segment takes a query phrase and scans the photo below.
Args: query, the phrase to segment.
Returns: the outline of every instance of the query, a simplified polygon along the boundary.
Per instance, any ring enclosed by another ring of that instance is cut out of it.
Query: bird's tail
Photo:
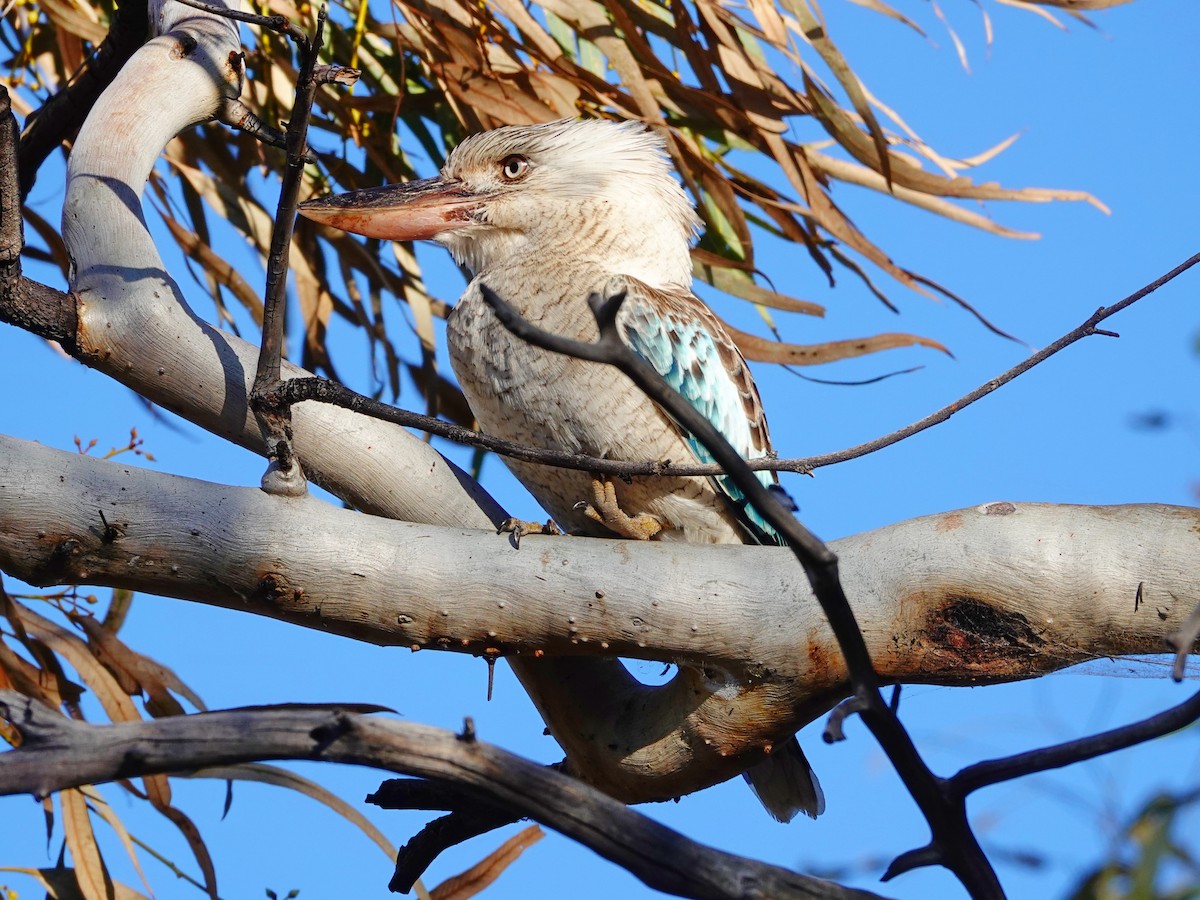
[[[744,777],[761,803],[772,817],[781,822],[790,822],[799,811],[814,819],[825,810],[825,801],[822,789],[797,740],[793,736],[762,762],[746,771]]]

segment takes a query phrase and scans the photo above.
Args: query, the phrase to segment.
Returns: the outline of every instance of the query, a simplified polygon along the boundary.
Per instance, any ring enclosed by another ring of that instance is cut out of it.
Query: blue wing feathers
[[[631,291],[623,319],[623,331],[629,346],[726,437],[744,458],[756,458],[769,453],[761,405],[743,359],[714,316],[696,298],[660,294],[656,292]],[[784,542],[772,527],[749,505],[741,491],[725,475],[711,479],[733,506],[754,542],[778,545]],[[713,462],[713,458],[699,441],[689,434],[683,436],[699,462]],[[763,471],[756,474],[765,487],[782,492],[781,502],[790,503],[790,497],[779,487],[774,473]]]

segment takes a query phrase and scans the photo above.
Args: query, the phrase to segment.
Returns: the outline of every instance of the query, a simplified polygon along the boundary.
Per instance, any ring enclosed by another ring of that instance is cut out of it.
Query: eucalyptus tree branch
[[[0,715],[21,733],[21,746],[0,754],[0,794],[32,793],[39,798],[64,788],[143,775],[265,760],[294,759],[346,763],[448,781],[469,794],[559,831],[626,869],[652,888],[679,896],[699,898],[745,898],[747,884],[757,885],[759,896],[783,898],[872,898],[877,896],[700,845],[574,779],[463,734],[455,734],[431,727],[374,718],[337,708],[266,707],[167,717],[145,722],[96,725],[75,721],[13,690],[1,690]]]
[[[599,329],[599,339],[594,343],[571,340],[542,330],[527,320],[482,282],[481,294],[507,330],[536,346],[573,357],[615,366],[707,449],[757,513],[782,535],[804,570],[832,630],[846,665],[853,694],[860,704],[859,715],[878,740],[925,817],[933,836],[924,864],[940,864],[954,873],[974,898],[1004,898],[1004,894],[994,870],[975,837],[961,804],[952,803],[944,794],[940,781],[928,768],[899,719],[882,697],[880,680],[840,580],[837,556],[774,498],[715,426],[666,382],[659,373],[632,351],[620,334],[617,319],[626,295],[623,290],[605,297],[593,293],[588,299]]]
[[[420,525],[354,513],[311,498],[287,498],[155,472],[0,436],[0,568],[33,585],[105,585],[214,605],[382,645],[505,657],[563,678],[562,728],[587,781],[630,803],[675,797],[722,781],[762,758],[762,746],[820,717],[850,692],[839,648],[790,553],[778,548],[528,537],[520,552],[482,530]],[[1198,510],[1160,506],[1091,507],[998,503],[903,522],[835,542],[844,582],[881,681],[976,685],[1031,678],[1100,656],[1162,652],[1200,598],[1194,557]],[[613,656],[685,662],[749,686],[736,696],[684,680],[638,693]],[[588,679],[562,663],[589,663],[597,674]],[[638,717],[620,713],[626,703],[638,703]]]

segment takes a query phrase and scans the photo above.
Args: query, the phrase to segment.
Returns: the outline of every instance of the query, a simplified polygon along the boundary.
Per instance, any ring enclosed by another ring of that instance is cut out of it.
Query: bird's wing
[[[705,304],[688,291],[673,292],[654,289],[628,276],[624,281],[628,293],[618,321],[627,344],[718,429],[744,459],[758,458],[771,453],[769,434],[760,395],[742,355],[719,320]],[[728,479],[720,475],[711,481],[729,500],[755,542],[774,544],[783,543],[773,528],[745,503],[744,494]],[[713,462],[711,455],[695,437],[680,428],[683,437],[699,461]],[[778,488],[778,479],[774,472],[762,471],[756,474],[765,487]]]

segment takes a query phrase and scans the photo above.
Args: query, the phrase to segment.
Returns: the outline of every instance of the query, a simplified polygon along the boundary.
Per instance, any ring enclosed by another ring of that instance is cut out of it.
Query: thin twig
[[[307,147],[306,142],[312,102],[317,86],[313,78],[317,52],[322,43],[326,11],[323,6],[318,13],[314,37],[296,39],[300,60],[293,107],[286,134],[287,159],[273,229],[267,271],[261,344],[255,380],[250,394],[250,404],[266,444],[270,464],[262,482],[265,490],[288,495],[302,494],[305,488],[303,472],[292,451],[291,405],[264,404],[261,399],[264,392],[279,384],[283,347],[287,276],[290,250]]]
[[[1100,308],[1082,324],[1043,349],[945,407],[910,425],[871,441],[832,453],[795,460],[777,460],[776,463],[787,464],[782,470],[793,470],[792,465],[801,464],[811,469],[855,459],[896,443],[948,419],[954,414],[1014,379],[1080,339],[1096,334],[1115,335],[1095,327],[1101,322],[1155,291],[1200,262],[1199,252],[1158,278],[1113,305]]]
[[[1200,720],[1200,691],[1187,700],[1169,709],[1135,723],[1060,744],[998,759],[981,762],[963,769],[947,781],[947,788],[961,797],[984,787],[1036,773],[1077,763],[1133,746],[1176,731]]]
[[[308,37],[303,30],[291,23],[289,19],[282,15],[262,15],[229,8],[196,0],[177,0],[180,4],[220,17],[255,25],[286,36],[301,46],[308,44]],[[324,14],[322,9],[320,16]]]
[[[853,693],[861,703],[860,716],[882,746],[930,826],[933,839],[924,862],[941,864],[952,871],[975,899],[1001,898],[1005,897],[995,872],[969,826],[963,804],[944,794],[944,782],[928,769],[911,739],[880,693],[880,684],[864,640],[840,582],[837,556],[780,505],[715,426],[629,348],[621,336],[616,321],[626,293],[621,292],[605,298],[595,294],[588,297],[601,335],[595,343],[579,342],[543,331],[526,320],[484,283],[480,282],[480,292],[505,328],[516,336],[546,350],[616,367],[707,449],[749,503],[784,538],[802,566],[842,651]]]
[[[396,408],[324,379],[311,377],[286,381],[282,387],[279,402],[299,402],[311,400],[333,404],[368,416],[419,430],[462,444],[488,450],[502,456],[552,466],[621,477],[670,476],[709,476],[725,473],[720,464],[670,460],[624,461],[555,451],[504,440],[429,416]],[[1079,340],[1096,333],[1109,334],[1095,327],[1098,323],[1154,292],[1200,261],[1200,254],[1196,254],[1170,271],[1111,306],[1100,309],[1082,324],[1043,349],[943,408],[909,425],[868,442],[830,453],[798,458],[765,457],[742,461],[753,471],[775,471],[807,474],[816,469],[855,459],[889,446],[945,421],[958,412]]]
[[[384,809],[433,810],[450,810],[449,814],[432,820],[397,851],[395,871],[388,887],[392,892],[407,893],[426,870],[445,851],[472,838],[518,821],[521,815],[484,802],[479,797],[447,780],[406,778],[385,780],[376,792],[367,796],[366,801]]]

